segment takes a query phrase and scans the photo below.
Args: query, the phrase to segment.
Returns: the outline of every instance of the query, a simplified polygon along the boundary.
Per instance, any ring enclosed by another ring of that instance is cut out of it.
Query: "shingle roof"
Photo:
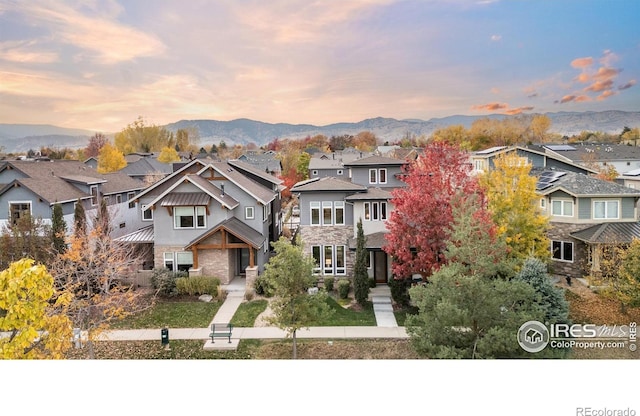
[[[571,172],[567,172],[551,184],[552,185],[539,193],[546,195],[558,190],[563,190],[572,195],[577,196],[605,196],[636,195],[640,196],[640,190],[635,189],[612,182],[603,180],[590,176],[579,173]],[[532,174],[539,174],[543,171],[536,171],[532,170]]]
[[[635,238],[640,238],[640,223],[636,222],[626,222],[622,223],[607,223],[595,225],[582,230],[571,233],[571,236],[577,239],[591,244],[598,243],[610,244],[615,243],[630,243]]]
[[[291,192],[327,191],[344,191],[363,192],[367,189],[365,186],[356,184],[333,177],[324,177],[322,178],[314,178],[310,180],[299,182],[291,188]]]
[[[345,164],[345,166],[371,166],[390,165],[394,165],[400,166],[406,164],[406,161],[399,159],[381,156],[377,156],[373,155],[375,156],[371,156],[355,160]]]
[[[346,200],[352,201],[357,200],[387,200],[392,198],[392,194],[388,190],[384,190],[380,188],[374,187],[376,188],[368,188],[366,192],[354,194],[347,197],[346,196]]]
[[[276,192],[247,177],[231,165],[226,162],[213,162],[209,164],[221,174],[254,197],[261,203],[265,205],[272,201],[277,196]]]
[[[382,249],[387,243],[385,238],[386,232],[379,232],[367,235],[366,236],[366,249]],[[350,250],[355,250],[357,246],[357,238],[353,237],[348,239],[348,245]]]
[[[584,163],[585,158],[589,158],[598,161],[631,160],[640,160],[640,147],[631,146],[624,144],[583,143],[578,144],[571,144],[572,151],[567,146],[566,150],[559,150],[555,147],[543,146],[547,149],[572,160],[578,163]]]
[[[284,181],[262,170],[258,169],[254,166],[248,163],[244,162],[240,160],[229,160],[227,163],[239,169],[241,169],[251,173],[261,178],[271,182],[278,185],[282,184]]]

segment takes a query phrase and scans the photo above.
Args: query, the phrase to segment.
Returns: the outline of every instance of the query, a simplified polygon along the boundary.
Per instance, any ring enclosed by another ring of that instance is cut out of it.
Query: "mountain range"
[[[510,116],[496,114],[492,115],[474,116],[457,115],[426,120],[411,119],[401,120],[380,117],[365,120],[355,123],[344,122],[321,126],[306,124],[268,123],[247,119],[238,119],[230,121],[204,120],[182,120],[165,125],[168,130],[175,131],[186,128],[196,129],[199,133],[201,145],[209,145],[223,140],[228,144],[247,144],[252,142],[260,146],[276,138],[287,138],[294,139],[321,134],[328,137],[347,134],[354,135],[363,131],[370,131],[383,141],[396,141],[408,135],[428,136],[436,129],[453,125],[462,125],[468,129],[475,120],[483,118],[503,119]],[[25,152],[30,149],[36,150],[43,146],[55,148],[80,148],[86,146],[90,136],[97,132],[92,131],[37,124],[0,124],[0,151],[9,152]],[[640,112],[629,112],[613,110],[598,112],[567,112],[545,113],[552,121],[551,132],[569,136],[584,131],[612,133],[620,133],[625,126],[631,128],[640,127]],[[113,137],[114,133],[104,133],[109,137]]]

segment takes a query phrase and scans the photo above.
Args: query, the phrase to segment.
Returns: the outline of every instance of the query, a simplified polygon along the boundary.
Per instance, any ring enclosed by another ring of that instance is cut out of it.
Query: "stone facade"
[[[573,278],[582,278],[587,273],[589,257],[587,244],[571,237],[570,233],[581,230],[591,225],[552,222],[549,230],[546,236],[551,240],[572,242],[574,246],[574,257],[573,262],[562,261],[551,259],[550,266],[550,274],[566,277],[570,276]]]
[[[303,247],[303,252],[311,257],[311,246],[316,245],[345,245],[345,255],[346,275],[336,275],[335,278],[351,278],[353,273],[353,266],[355,262],[355,252],[348,249],[348,241],[353,235],[353,225],[346,225],[342,226],[325,226],[321,227],[313,226],[300,226],[299,234]]]

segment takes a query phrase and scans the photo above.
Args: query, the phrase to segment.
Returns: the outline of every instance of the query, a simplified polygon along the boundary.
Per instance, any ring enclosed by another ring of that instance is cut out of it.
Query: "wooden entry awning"
[[[185,250],[191,250],[193,253],[194,268],[198,268],[198,250],[217,249],[222,250],[248,248],[250,255],[249,263],[250,268],[255,266],[255,261],[254,250],[261,249],[266,242],[263,235],[234,217],[224,221],[212,229],[207,231],[185,246]],[[219,232],[221,233],[221,238],[220,243],[208,244],[203,244],[208,238]],[[228,240],[231,235],[241,242],[233,242]]]

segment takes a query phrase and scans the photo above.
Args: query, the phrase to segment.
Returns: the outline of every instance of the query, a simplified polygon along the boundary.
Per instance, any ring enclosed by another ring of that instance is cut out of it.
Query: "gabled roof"
[[[120,242],[133,243],[154,243],[154,229],[153,224],[145,227],[131,233],[121,236],[113,240]]]
[[[568,145],[544,145],[544,147],[550,151],[570,159],[577,163],[582,163],[586,160],[590,159],[594,161],[614,161],[618,160],[623,161],[640,160],[640,147],[637,147],[624,144],[590,143],[577,143]]]
[[[240,160],[229,160],[227,163],[239,169],[244,170],[274,184],[279,185],[284,181],[255,167],[248,163],[244,162]]]
[[[621,185],[616,183],[603,180],[590,176],[579,173],[571,172],[565,172],[562,176],[558,178],[545,189],[538,191],[542,195],[548,195],[559,190],[563,191],[575,197],[609,197],[632,196],[640,197],[640,190],[635,189]]]
[[[407,162],[404,160],[393,158],[375,155],[371,156],[354,160],[345,164],[345,166],[351,167],[364,166],[383,166],[387,165],[392,166],[398,166],[405,165]]]
[[[366,192],[362,193],[357,193],[346,197],[345,199],[349,201],[362,200],[388,200],[392,198],[392,195],[390,191],[386,190],[376,187],[371,187],[373,188],[368,188]]]
[[[178,187],[183,183],[188,182],[192,184],[227,208],[233,209],[239,205],[238,201],[226,194],[222,194],[221,190],[216,187],[207,180],[198,175],[189,174],[191,175],[185,175],[178,180],[171,186],[146,205],[149,207],[156,204],[172,193],[172,191]]]
[[[136,196],[136,200],[143,196],[150,193],[166,184],[171,182],[175,178],[181,176],[183,172],[190,168],[192,165],[206,166],[206,164],[203,160],[195,159],[191,161],[167,176],[155,183],[145,189]]]
[[[241,221],[237,217],[232,217],[222,222],[212,229],[205,232],[187,244],[184,249],[187,250],[208,238],[223,229],[230,233],[239,239],[256,249],[260,249],[263,245],[265,241],[265,237],[260,233]]]
[[[302,192],[325,191],[340,191],[359,192],[363,192],[367,190],[365,186],[356,184],[340,179],[332,177],[325,177],[321,178],[315,178],[308,180],[299,182],[291,188],[291,192]]]
[[[582,230],[571,233],[571,236],[579,240],[592,244],[602,243],[603,244],[608,244],[631,243],[634,238],[640,238],[640,223],[636,222],[626,222],[622,223],[607,223],[595,225]]]
[[[308,170],[337,169],[342,169],[344,166],[342,159],[333,159],[311,158],[309,162]]]
[[[263,205],[266,205],[276,198],[277,192],[270,189],[249,178],[239,171],[234,167],[226,162],[213,162],[201,169],[199,173],[205,172],[210,167],[253,197]]]

